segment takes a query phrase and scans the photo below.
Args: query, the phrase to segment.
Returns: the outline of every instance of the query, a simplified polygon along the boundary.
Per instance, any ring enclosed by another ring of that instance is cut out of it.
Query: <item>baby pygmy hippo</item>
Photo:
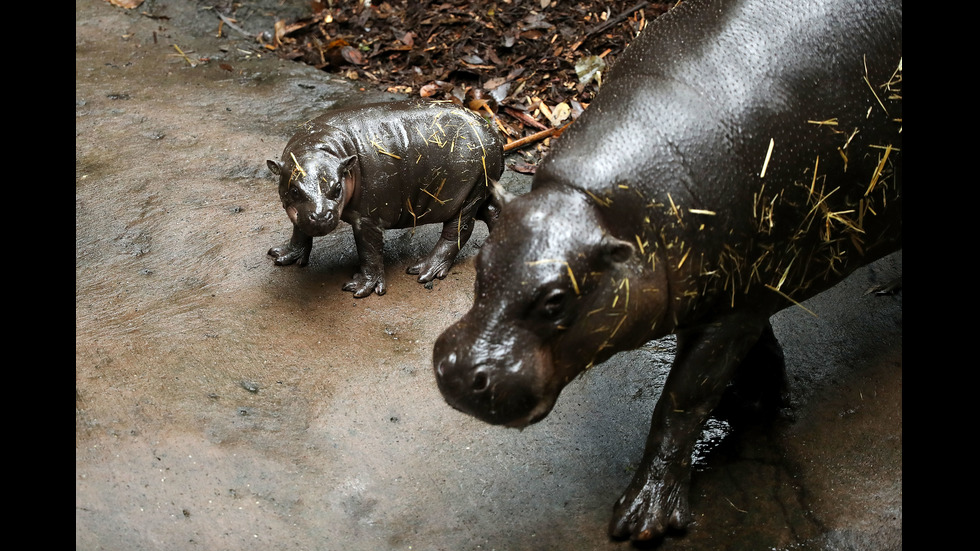
[[[503,172],[503,146],[501,137],[492,125],[475,112],[455,104],[415,99],[337,109],[309,121],[288,141],[280,161],[267,160],[268,168],[279,177],[279,194],[284,208],[293,225],[292,237],[286,244],[268,250],[277,265],[308,264],[313,237],[327,235],[343,220],[352,226],[359,258],[359,270],[343,288],[358,297],[386,292],[383,259],[383,229],[413,228],[420,224],[443,223],[443,231],[433,250],[406,270],[422,283],[445,277],[473,230],[475,219],[484,220],[491,229],[499,209],[490,189]]]

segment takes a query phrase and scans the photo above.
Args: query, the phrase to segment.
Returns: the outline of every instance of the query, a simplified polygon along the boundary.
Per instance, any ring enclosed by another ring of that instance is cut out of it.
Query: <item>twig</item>
[[[602,32],[608,28],[621,22],[627,18],[633,13],[647,6],[650,3],[647,1],[641,1],[626,11],[598,25],[586,33],[586,37]]]
[[[181,49],[178,45],[174,44],[173,46],[175,49],[179,54],[181,56],[187,61],[192,68],[196,67],[196,63],[191,60]]]
[[[571,123],[571,121],[560,127],[555,127],[544,130],[514,141],[505,144],[503,148],[504,152],[508,152],[515,149],[520,148],[532,143],[545,139],[554,135],[562,133]]]
[[[764,178],[766,173],[767,168],[769,163],[774,146],[774,139],[771,138],[766,155],[762,169],[760,174],[760,178]]]
[[[255,37],[236,24],[234,20],[216,11],[217,16],[224,22],[224,24],[240,33],[244,36],[250,38]]]

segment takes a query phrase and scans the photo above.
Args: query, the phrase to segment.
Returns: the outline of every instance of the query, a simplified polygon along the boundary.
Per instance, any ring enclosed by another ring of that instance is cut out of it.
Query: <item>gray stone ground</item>
[[[403,273],[408,262],[434,242],[437,228],[388,233],[389,294],[358,300],[339,290],[355,263],[349,227],[318,241],[309,267],[274,267],[265,252],[290,234],[264,159],[277,157],[296,124],[337,103],[356,103],[380,96],[308,67],[279,60],[244,36],[216,37],[218,18],[205,2],[156,1],[129,12],[99,0],[76,0],[76,550],[520,550],[632,548],[605,536],[609,513],[634,471],[674,345],[670,338],[615,357],[568,386],[551,416],[522,432],[486,425],[445,406],[431,373],[431,346],[438,334],[470,306],[479,232],[451,275],[428,290]],[[696,522],[687,534],[662,541],[661,550],[893,550],[902,548],[902,295],[875,297],[863,291],[902,273],[900,252],[854,275],[845,283],[806,304],[818,317],[795,308],[778,313],[773,323],[787,355],[794,399],[792,420],[732,433],[722,422],[713,422],[699,449],[692,501]],[[271,20],[302,12],[302,1],[264,0],[238,10],[240,25],[249,31],[271,28]],[[528,179],[508,170],[504,184],[515,192],[527,189]],[[192,66],[178,54],[175,44],[193,60],[211,59]]]

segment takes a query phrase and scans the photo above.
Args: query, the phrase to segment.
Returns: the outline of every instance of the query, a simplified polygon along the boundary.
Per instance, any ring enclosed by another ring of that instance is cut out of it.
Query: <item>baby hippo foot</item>
[[[378,275],[364,274],[359,272],[354,275],[352,280],[347,283],[343,286],[343,291],[352,291],[355,298],[362,298],[368,296],[373,292],[380,296],[385,294],[386,290],[386,285],[383,273]]]
[[[418,283],[427,283],[435,279],[444,279],[448,274],[453,264],[454,263],[445,261],[433,263],[431,258],[426,257],[407,269],[407,273],[413,275],[418,275]]]
[[[444,240],[440,240],[430,254],[419,260],[413,265],[406,270],[408,274],[418,275],[418,283],[426,283],[430,282],[434,279],[444,279],[449,273],[453,265],[459,250],[456,241],[448,242]]]
[[[307,266],[312,249],[313,238],[305,234],[294,226],[290,240],[278,247],[271,248],[267,253],[274,258],[275,265],[289,265],[298,262],[300,266]]]
[[[274,258],[274,264],[279,266],[295,264],[298,260],[300,266],[307,266],[311,251],[310,247],[295,246],[289,242],[279,247],[273,247],[267,253]]]
[[[645,541],[661,538],[670,530],[684,530],[691,521],[688,503],[688,484],[675,481],[659,480],[651,480],[641,472],[637,474],[630,486],[616,504],[608,532],[612,538],[623,540]]]

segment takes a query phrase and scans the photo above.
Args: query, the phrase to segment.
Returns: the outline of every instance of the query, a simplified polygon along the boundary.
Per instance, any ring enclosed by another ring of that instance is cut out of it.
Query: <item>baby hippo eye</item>
[[[326,197],[331,200],[336,200],[339,198],[342,188],[340,182],[331,183],[323,179],[323,186],[325,189],[324,193]]]

